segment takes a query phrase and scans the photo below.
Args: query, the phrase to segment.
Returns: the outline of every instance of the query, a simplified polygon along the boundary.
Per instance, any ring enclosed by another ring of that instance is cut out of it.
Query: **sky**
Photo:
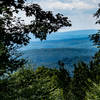
[[[28,3],[36,3],[40,5],[42,9],[47,11],[49,10],[53,12],[54,14],[59,13],[63,14],[63,15],[68,17],[71,21],[72,25],[73,26],[69,28],[65,28],[65,27],[59,30],[59,32],[69,31],[74,30],[79,30],[94,29],[99,29],[100,25],[95,24],[96,20],[95,16],[94,18],[93,15],[97,10],[98,9],[98,5],[100,2],[100,0],[28,0]]]

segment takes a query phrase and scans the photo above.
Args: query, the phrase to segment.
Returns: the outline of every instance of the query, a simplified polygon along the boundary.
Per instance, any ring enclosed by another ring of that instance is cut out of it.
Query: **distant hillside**
[[[91,45],[93,45],[91,41],[89,39],[89,35],[92,34],[96,33],[98,31],[96,30],[78,30],[80,31],[75,31],[63,32],[53,33],[49,35],[48,34],[47,40],[41,41],[43,42],[39,41],[31,41],[33,40],[32,38],[28,46],[22,48],[21,50],[37,49],[46,48],[67,48],[71,47],[71,48],[73,47],[78,48],[82,47],[85,48],[89,47],[89,49]]]
[[[85,61],[87,64],[92,58],[92,57],[97,50],[92,48],[90,49],[85,49],[77,48],[79,49],[75,48],[57,48],[53,49],[55,48],[51,49],[50,48],[48,49],[36,49],[23,51],[24,55],[22,56],[27,59],[28,61],[29,59],[29,63],[33,64],[35,69],[36,68],[39,66],[44,66],[52,68],[56,68],[60,67],[58,65],[58,60],[60,60],[64,62],[65,64],[65,68],[69,70],[70,71],[74,70],[73,69],[73,64],[74,64],[80,61]]]
[[[87,64],[92,58],[92,57],[97,50],[97,49],[89,39],[88,36],[90,34],[96,33],[98,31],[94,30],[83,30],[79,31],[76,31],[60,33],[53,33],[55,34],[51,36],[48,40],[42,42],[38,41],[34,41],[34,42],[31,41],[29,45],[23,48],[22,47],[22,52],[24,53],[23,57],[27,59],[28,61],[29,59],[29,63],[33,64],[35,67],[36,68],[38,67],[36,66],[40,66],[42,65],[53,68],[58,68],[58,60],[62,60],[65,64],[66,69],[69,69],[67,70],[72,71],[73,69],[73,64],[77,63],[79,61],[85,61]],[[56,39],[53,39],[53,36],[55,35],[55,36]]]
[[[69,39],[74,38],[82,38],[80,37],[84,38],[82,37],[88,37],[88,35],[93,34],[97,32],[97,30],[96,30],[90,29],[92,30],[78,30],[74,31],[60,32],[53,33],[49,35],[48,34],[47,40],[57,40],[64,39],[68,39],[71,38]]]

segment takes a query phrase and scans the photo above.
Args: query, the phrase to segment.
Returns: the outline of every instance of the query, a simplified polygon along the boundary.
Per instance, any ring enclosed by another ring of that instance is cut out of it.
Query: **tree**
[[[95,45],[100,46],[100,29],[96,34],[90,35],[91,40],[92,40]],[[98,9],[94,15],[95,18],[96,16],[97,22],[96,20],[96,24],[100,24],[100,5],[99,3],[99,8]]]
[[[100,50],[94,55],[96,56],[94,56],[92,61],[90,61],[90,78],[93,82],[98,83],[100,82]]]
[[[59,80],[59,85],[63,90],[63,95],[65,100],[69,100],[69,98],[68,95],[69,97],[68,93],[71,88],[70,87],[71,82],[71,78],[68,71],[64,68],[64,63],[63,62],[59,60],[58,62],[59,68],[59,72],[58,76],[60,81]]]
[[[0,92],[1,90],[0,95],[1,99],[3,95],[4,98],[6,94],[9,96],[7,93],[7,91],[13,91],[13,84],[11,83],[9,83],[9,73],[11,73],[19,68],[23,66],[23,65],[26,61],[24,59],[20,59],[20,53],[17,52],[17,49],[23,46],[28,44],[30,39],[29,35],[30,31],[35,37],[40,39],[41,40],[45,40],[47,36],[47,34],[49,34],[53,32],[55,32],[59,29],[64,26],[71,26],[71,23],[69,19],[68,21],[68,17],[64,17],[63,15],[59,13],[55,15],[53,15],[51,11],[46,11],[42,10],[40,6],[38,4],[34,4],[34,3],[27,6],[26,4],[25,6],[25,0],[0,0]],[[21,11],[25,12],[26,17],[33,17],[33,18],[27,26],[24,22],[26,21],[24,20],[20,20],[22,19],[16,16],[15,17],[15,13],[19,13],[19,11]],[[10,89],[9,86],[12,86]],[[14,92],[16,92],[15,90]],[[13,97],[12,95],[11,97]]]
[[[85,93],[88,88],[88,82],[89,74],[89,70],[88,65],[83,62],[81,62],[76,65],[75,66],[73,79],[72,84],[72,92],[75,96],[75,100],[84,100],[84,98],[86,94],[87,93]]]
[[[96,82],[96,83],[100,82],[100,76],[99,78],[100,74],[100,49],[95,55],[93,58],[93,59],[90,63],[90,70],[91,74],[90,77],[91,75],[91,80]],[[94,45],[96,45],[99,49],[100,47],[100,29],[96,34],[90,35],[90,39],[93,41]],[[99,3],[99,8],[98,9],[94,15],[94,17],[98,18],[97,19],[96,24],[100,24],[100,5]]]
[[[8,83],[7,90],[9,91],[3,91],[5,92],[0,91],[0,96],[2,99],[3,100],[66,100],[63,97],[63,89],[59,86],[59,82],[60,80],[58,74],[59,76],[59,71],[55,69],[50,69],[42,67],[38,67],[40,68],[37,68],[34,72],[31,67],[31,69],[25,69],[27,68],[19,69],[21,70],[14,72],[16,73],[11,74],[11,76],[8,81],[9,85]]]
[[[0,55],[0,76],[4,75],[4,74],[9,72],[10,73],[14,71],[18,68],[22,66],[25,62],[25,60],[17,58],[19,57],[19,55],[15,53],[17,48],[22,47],[20,46],[26,45],[29,43],[30,37],[29,39],[29,34],[30,32],[35,35],[35,37],[40,39],[41,40],[45,40],[47,36],[47,34],[49,34],[53,32],[55,32],[59,29],[64,26],[69,27],[67,26],[71,26],[71,23],[69,19],[68,21],[68,17],[64,17],[63,15],[59,13],[55,15],[53,15],[51,11],[46,11],[42,10],[40,6],[38,4],[34,4],[34,3],[29,5],[25,5],[25,1],[27,0],[0,0],[0,44],[2,44],[5,49],[5,52]],[[20,20],[22,19],[14,15],[14,13],[19,13],[20,9],[21,10],[24,12],[25,12],[26,17],[34,16],[30,23],[28,25],[24,24],[25,20]],[[2,49],[2,46],[1,47]]]
[[[91,83],[93,85],[88,88],[90,89],[86,91],[86,93],[85,100],[100,100],[100,83],[98,84],[95,83],[89,80]]]

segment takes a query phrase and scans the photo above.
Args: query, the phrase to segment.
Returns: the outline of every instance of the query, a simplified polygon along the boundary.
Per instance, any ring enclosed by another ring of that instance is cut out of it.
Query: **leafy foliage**
[[[18,67],[19,68],[22,67],[26,60],[20,59],[16,49],[24,45],[28,44],[30,39],[29,36],[30,31],[35,37],[40,39],[41,40],[45,40],[48,34],[55,32],[59,29],[64,26],[71,26],[70,19],[69,21],[67,17],[65,17],[61,14],[59,14],[53,15],[51,11],[46,11],[42,10],[40,6],[36,4],[25,5],[25,1],[23,0],[0,0],[0,98],[2,98],[2,100],[84,100],[86,97],[86,100],[96,99],[100,98],[99,92],[100,92],[99,85],[95,85],[100,82],[100,50],[99,52],[95,54],[93,61],[91,61],[89,65],[88,65],[83,62],[79,63],[75,65],[74,76],[72,77],[69,76],[69,72],[64,68],[64,63],[59,61],[60,68],[59,70],[40,67],[35,71],[32,69],[23,68],[16,71]],[[27,25],[21,19],[16,16],[14,18],[14,13],[18,13],[20,10],[24,11],[26,16],[26,17],[30,17],[34,16],[32,21]],[[91,36],[90,36],[94,43],[99,46],[100,44],[100,32],[98,32],[98,33]],[[89,88],[90,82],[89,84],[88,79],[90,79],[95,82],[93,88]],[[98,19],[100,18],[100,8],[99,8],[95,15]],[[100,20],[96,22],[100,24]],[[90,89],[89,91],[87,90]]]
[[[95,46],[96,44],[99,48],[100,44],[100,29],[96,34],[90,35],[91,40],[92,40]],[[100,24],[100,5],[99,3],[99,8],[98,9],[94,15],[94,17],[98,18],[97,19],[96,24]]]
[[[33,99],[38,100],[56,100],[61,99],[59,100],[64,100],[63,95],[63,90],[61,86],[59,86],[59,82],[60,80],[58,76],[58,75],[60,72],[58,70],[54,69],[50,69],[42,67],[39,68],[35,71],[34,71],[31,69],[21,69],[17,72],[15,72],[15,73],[11,75],[11,77],[8,81],[8,94],[7,91],[5,95],[5,91],[2,96],[2,91],[0,92],[2,99],[7,100],[5,99],[10,100],[15,100],[19,99],[24,100],[22,99],[27,100],[35,100]]]
[[[76,96],[76,100],[83,100],[85,96],[85,92],[88,88],[87,83],[88,85],[88,81],[87,80],[89,76],[89,69],[87,65],[83,62],[81,62],[76,65],[75,66],[73,79],[72,84],[72,91],[75,96]]]
[[[92,83],[87,80],[89,79],[93,80],[93,82],[99,83],[100,79],[99,78],[100,75],[98,74],[99,68],[99,63],[95,63],[99,60],[99,53],[97,53],[94,58],[94,60],[90,62],[90,65],[88,65],[83,62],[78,63],[75,67],[73,78],[69,76],[69,72],[64,68],[64,63],[60,61],[59,62],[60,67],[59,70],[55,69],[51,69],[43,67],[39,67],[35,72],[31,67],[31,69],[27,68],[22,68],[16,72],[12,74],[11,75],[9,78],[4,78],[0,80],[0,87],[1,85],[0,91],[1,89],[0,96],[5,100],[15,100],[19,99],[24,100],[60,100],[84,100],[87,96],[89,92],[88,91],[92,85],[90,84]],[[3,88],[1,87],[4,86]],[[9,92],[6,92],[7,91]]]
[[[90,74],[91,80],[97,83],[99,83],[100,81],[100,49],[95,55],[93,58],[93,61],[90,62]]]
[[[0,0],[0,44],[4,44],[3,45],[6,50],[7,51],[3,54],[5,55],[0,56],[0,62],[2,62],[0,65],[1,66],[0,69],[0,75],[4,75],[4,73],[12,72],[13,71],[22,66],[25,62],[23,59],[19,59],[19,55],[20,56],[17,52],[17,48],[22,47],[20,46],[26,45],[28,44],[30,39],[29,34],[30,32],[35,35],[35,37],[40,39],[41,40],[46,39],[48,33],[55,32],[59,29],[64,26],[71,26],[70,20],[68,20],[68,17],[64,17],[63,15],[59,13],[55,15],[50,11],[46,11],[42,10],[40,6],[38,4],[34,4],[34,3],[29,5],[25,5],[25,0]],[[24,18],[21,18],[16,15],[18,13],[19,15],[19,11],[21,11],[26,14],[25,15],[26,17],[30,17],[34,18],[30,21],[30,23],[26,25],[24,20],[21,20]],[[4,70],[6,71],[1,71]],[[2,61],[3,58],[3,62]],[[3,66],[3,70],[2,68]]]
[[[15,100],[15,98],[18,99],[26,99],[28,98],[30,100],[34,98],[36,99],[40,99],[48,98],[48,95],[52,95],[49,97],[54,98],[56,94],[57,95],[61,95],[63,94],[62,92],[63,90],[58,88],[56,89],[57,85],[56,87],[54,86],[57,82],[55,84],[51,83],[57,81],[55,80],[57,76],[55,75],[54,74],[51,80],[52,80],[52,82],[48,82],[50,81],[48,78],[49,76],[43,79],[42,76],[42,74],[40,75],[36,73],[29,70],[25,70],[14,73],[14,75],[8,76],[13,72],[17,70],[17,69],[22,67],[26,62],[24,59],[20,59],[21,54],[17,52],[17,49],[24,45],[26,45],[28,44],[30,39],[29,35],[30,31],[35,37],[40,39],[41,40],[45,40],[48,34],[55,32],[62,27],[66,26],[67,27],[71,26],[71,23],[69,19],[68,21],[68,17],[64,17],[63,15],[59,13],[55,15],[50,11],[46,11],[42,10],[40,6],[38,4],[34,4],[34,3],[29,5],[25,5],[25,0],[0,0],[0,92],[0,98],[2,98],[4,100]],[[33,17],[29,24],[25,24],[25,23],[26,22],[19,17],[15,15],[20,13],[18,12],[21,11],[26,14],[24,15],[27,17]],[[51,92],[54,90],[56,91],[55,94]],[[50,93],[48,93],[48,89],[50,90]],[[47,87],[48,86],[47,83],[51,86]],[[43,84],[42,88],[41,85],[41,84]],[[43,78],[45,76],[44,74]],[[50,89],[52,88],[53,90]],[[7,92],[8,90],[8,94]]]
[[[100,100],[100,84],[95,84],[97,83],[92,82],[92,85],[86,93],[86,95],[85,100]]]

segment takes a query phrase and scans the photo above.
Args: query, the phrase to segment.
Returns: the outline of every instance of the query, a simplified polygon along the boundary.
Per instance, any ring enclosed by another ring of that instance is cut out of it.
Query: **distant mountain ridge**
[[[23,58],[25,58],[30,61],[28,62],[34,65],[33,67],[36,69],[39,66],[43,66],[51,68],[56,68],[60,67],[58,65],[58,61],[60,60],[64,62],[65,64],[65,68],[69,70],[70,71],[74,70],[73,69],[73,65],[78,63],[79,61],[83,61],[87,63],[91,60],[92,60],[92,58],[94,54],[94,53],[98,50],[94,48],[93,50],[93,48],[89,49],[77,48],[51,48],[47,49],[48,48],[44,49],[36,49],[23,51],[24,55],[23,54]]]
[[[66,69],[69,69],[67,70],[72,71],[73,69],[73,64],[77,63],[79,61],[85,61],[87,64],[90,61],[95,53],[96,51],[97,53],[97,48],[94,46],[93,45],[92,41],[89,40],[89,36],[87,35],[93,34],[97,32],[97,30],[82,30],[80,31],[75,31],[59,33],[57,34],[58,33],[51,34],[49,38],[48,37],[46,41],[31,41],[28,46],[24,47],[21,49],[24,54],[22,57],[27,59],[28,61],[29,59],[29,63],[34,64],[36,69],[39,66],[43,65],[52,68],[58,68],[58,60],[62,60],[65,64]],[[56,39],[53,38],[55,37]]]
[[[88,35],[97,33],[97,30],[93,29],[88,29],[90,30],[77,30],[73,31],[61,32],[56,32],[49,35],[48,34],[47,40],[58,40],[72,38],[82,38],[80,37],[84,38],[82,37],[88,37]]]
[[[86,43],[88,48],[89,47],[91,46],[89,45],[93,45],[91,41],[89,39],[89,35],[92,34],[96,33],[98,31],[96,30],[81,30],[79,31],[75,31],[63,32],[53,33],[49,35],[48,34],[47,40],[41,41],[43,42],[39,41],[30,41],[30,44],[29,42],[28,46],[22,48],[22,50],[36,49],[49,48],[66,48],[71,47],[71,44],[72,46],[73,48],[73,45],[72,45],[74,43],[75,45],[74,44],[74,48],[76,44],[76,46],[79,47],[79,46],[77,46],[78,43],[79,45],[79,41],[81,45]],[[84,47],[85,46],[81,46],[80,47]],[[65,44],[66,42],[66,46]]]

